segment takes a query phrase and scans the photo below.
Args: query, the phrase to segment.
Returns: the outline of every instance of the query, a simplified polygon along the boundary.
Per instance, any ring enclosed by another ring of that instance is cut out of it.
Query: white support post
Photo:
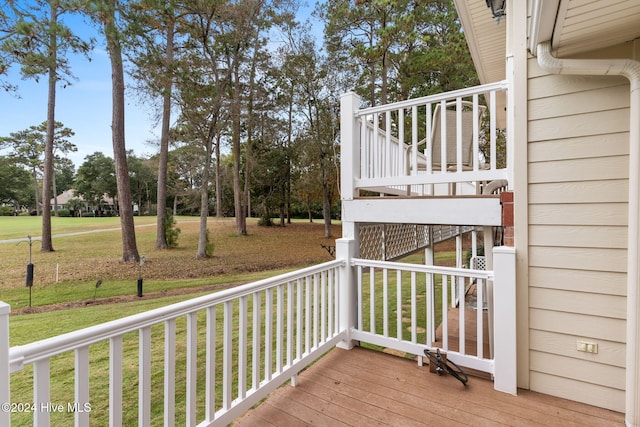
[[[357,303],[355,281],[356,277],[353,266],[351,266],[351,259],[355,257],[357,253],[357,241],[353,239],[342,238],[336,240],[336,259],[345,261],[345,265],[340,270],[339,297],[338,297],[340,317],[339,318],[339,331],[346,331],[346,338],[336,346],[345,349],[351,349],[355,346],[351,338],[351,329],[356,325]]]
[[[458,291],[460,283],[464,281],[464,278],[455,275],[452,279],[454,283],[452,283],[452,299],[451,304],[452,308],[457,307],[460,303],[464,308],[464,293],[459,293]],[[463,237],[461,227],[457,226],[456,229],[456,268],[462,268],[463,264]]]
[[[0,302],[0,404],[10,403],[10,375],[9,352],[9,322],[10,306],[4,302]],[[9,411],[0,411],[0,425],[5,426],[10,426],[11,412]]]
[[[430,339],[426,340],[429,346],[435,338],[436,329],[435,318],[435,288],[434,275],[428,273],[426,280],[427,291],[430,296],[428,299],[428,305],[427,309],[429,318],[428,321],[429,327],[429,331],[428,331]],[[434,240],[433,225],[428,225],[428,244],[425,248],[425,265],[431,266],[435,266],[435,247]]]
[[[359,109],[360,103],[360,97],[352,92],[342,94],[340,107],[341,113],[341,120],[340,124],[341,128],[341,196],[342,200],[352,200],[356,195],[355,179],[360,178],[360,127],[355,114]]]
[[[515,395],[517,394],[517,362],[516,321],[516,253],[515,248],[502,246],[493,248],[494,291],[493,300],[495,333],[494,334],[494,361],[495,365],[494,378],[494,389]]]
[[[495,354],[494,349],[494,331],[493,327],[494,323],[494,317],[493,306],[494,302],[493,297],[493,283],[489,281],[485,284],[487,295],[488,314],[489,346],[490,358]],[[485,226],[483,229],[484,249],[485,265],[485,270],[494,270],[493,253],[494,244],[493,235],[493,227]]]

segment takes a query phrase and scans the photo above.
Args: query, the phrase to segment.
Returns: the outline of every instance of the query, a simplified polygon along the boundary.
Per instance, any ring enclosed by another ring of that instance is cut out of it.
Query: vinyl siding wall
[[[542,71],[533,57],[528,64],[528,199],[529,325],[530,389],[537,391],[623,412],[625,380],[626,252],[627,226],[629,85],[623,77],[569,76],[549,75]],[[577,340],[598,343],[598,354],[577,351]]]

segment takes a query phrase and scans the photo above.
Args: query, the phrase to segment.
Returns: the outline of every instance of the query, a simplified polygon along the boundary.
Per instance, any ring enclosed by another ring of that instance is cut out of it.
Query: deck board
[[[461,425],[486,426],[503,425],[518,426],[543,425],[563,427],[578,426],[601,426],[624,425],[624,414],[520,389],[517,397],[495,391],[491,381],[472,376],[466,387],[453,378],[429,373],[427,366],[419,367],[415,361],[363,348],[357,347],[349,351],[335,348],[298,376],[298,387],[286,385],[273,392],[265,401],[235,421],[235,426],[305,426],[309,425],[330,426],[388,426]]]

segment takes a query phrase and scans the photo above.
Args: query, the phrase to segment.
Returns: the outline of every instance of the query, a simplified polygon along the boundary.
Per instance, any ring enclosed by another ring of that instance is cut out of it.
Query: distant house
[[[57,209],[68,209],[72,211],[74,216],[80,216],[86,212],[91,212],[101,216],[102,212],[107,214],[115,211],[114,199],[105,194],[102,198],[102,202],[99,206],[93,205],[88,202],[80,195],[76,195],[74,189],[70,189],[63,192],[56,197],[50,200],[50,207],[53,211],[57,203]],[[68,204],[73,199],[81,200],[82,204],[81,212],[73,212],[75,210],[75,206]]]

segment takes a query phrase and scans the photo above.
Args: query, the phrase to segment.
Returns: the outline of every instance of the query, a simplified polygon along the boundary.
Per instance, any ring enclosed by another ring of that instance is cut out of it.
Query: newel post
[[[11,413],[9,410],[5,410],[6,403],[10,403],[10,375],[9,352],[9,322],[10,306],[4,302],[0,302],[0,404],[4,407],[0,412],[0,425],[5,426],[10,426],[10,417]]]
[[[494,328],[494,389],[515,395],[517,394],[517,364],[516,341],[516,253],[515,248],[502,246],[493,248],[494,288],[493,292]]]
[[[351,329],[355,327],[357,316],[357,309],[356,286],[355,282],[356,276],[354,268],[351,264],[351,260],[356,257],[357,251],[357,244],[356,240],[345,238],[336,239],[336,259],[346,261],[340,270],[339,299],[339,330],[346,333],[345,339],[338,343],[337,346],[344,349],[350,349],[354,347],[354,343],[351,339]]]
[[[340,113],[341,175],[341,198],[344,200],[352,200],[356,195],[355,179],[360,177],[360,123],[355,114],[359,109],[360,105],[360,97],[351,91],[342,95],[340,101]]]

